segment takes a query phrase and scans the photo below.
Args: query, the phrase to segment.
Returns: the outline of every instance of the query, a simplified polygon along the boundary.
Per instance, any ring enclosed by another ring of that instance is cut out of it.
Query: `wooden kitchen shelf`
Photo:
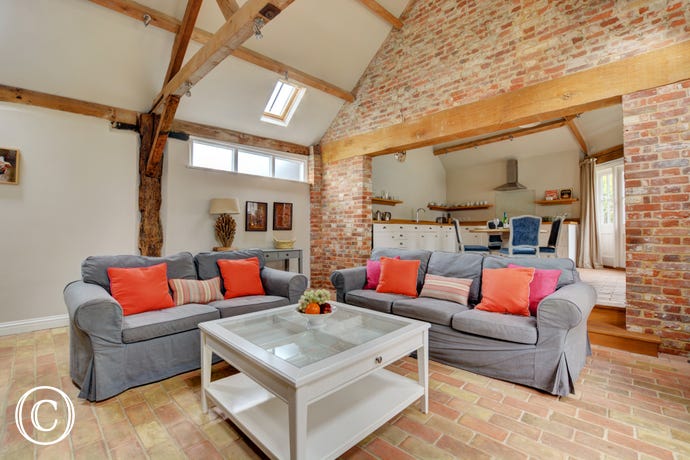
[[[543,200],[536,200],[535,203],[539,205],[558,205],[571,204],[578,201],[578,199],[576,198],[570,198],[569,199],[565,199]]]
[[[372,197],[372,204],[386,205],[393,206],[403,203],[403,201],[399,200],[395,200],[379,198],[374,197],[373,199]]]
[[[440,206],[436,206],[428,205],[427,207],[431,210],[450,212],[454,211],[473,210],[488,209],[494,206],[488,203],[488,205],[466,206],[446,206],[448,207]]]

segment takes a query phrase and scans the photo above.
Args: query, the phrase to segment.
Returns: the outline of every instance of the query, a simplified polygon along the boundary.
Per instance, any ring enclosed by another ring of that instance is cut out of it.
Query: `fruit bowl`
[[[331,305],[331,312],[327,313],[314,314],[310,314],[300,311],[299,307],[296,309],[298,313],[307,319],[308,327],[319,327],[324,325],[326,320],[334,314],[338,307]]]

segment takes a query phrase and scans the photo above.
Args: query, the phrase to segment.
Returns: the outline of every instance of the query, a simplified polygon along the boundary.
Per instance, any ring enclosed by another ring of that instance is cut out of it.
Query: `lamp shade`
[[[209,214],[213,215],[220,214],[240,214],[239,201],[235,198],[215,198],[211,199],[210,208]]]

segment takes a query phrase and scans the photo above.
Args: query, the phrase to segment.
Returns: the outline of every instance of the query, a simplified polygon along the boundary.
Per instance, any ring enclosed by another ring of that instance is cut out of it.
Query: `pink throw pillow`
[[[363,289],[375,290],[379,284],[381,271],[380,260],[367,260],[366,271],[366,283]],[[397,255],[394,259],[401,259]]]
[[[543,298],[555,292],[561,272],[559,269],[536,269],[534,275],[533,279],[529,286],[530,290],[529,299],[529,311],[532,316],[536,316],[538,305]],[[507,268],[524,268],[524,267],[514,264],[509,264]]]

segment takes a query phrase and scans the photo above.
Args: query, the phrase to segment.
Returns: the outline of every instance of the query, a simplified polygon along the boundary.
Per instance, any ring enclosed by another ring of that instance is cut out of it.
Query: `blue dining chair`
[[[490,251],[487,246],[479,245],[465,245],[462,240],[461,233],[459,227],[458,220],[453,218],[454,229],[455,227],[456,236],[458,247],[459,252],[463,253],[468,252],[476,252],[489,253]]]
[[[548,241],[546,246],[539,246],[539,255],[549,257],[558,257],[558,246],[562,225],[564,218],[563,216],[558,216],[552,221],[551,228]]]
[[[526,215],[510,218],[510,229],[509,244],[507,248],[503,248],[498,252],[502,255],[511,256],[539,256],[539,234],[541,222],[541,217]]]

